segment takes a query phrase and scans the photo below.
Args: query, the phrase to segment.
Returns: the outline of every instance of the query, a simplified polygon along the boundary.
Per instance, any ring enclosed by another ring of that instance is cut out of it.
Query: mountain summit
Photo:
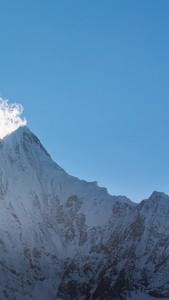
[[[0,269],[0,299],[21,300],[39,299],[44,300],[73,300],[143,299],[169,299],[169,225],[168,221],[169,207],[169,197],[163,193],[155,192],[147,199],[137,205],[124,196],[110,196],[106,189],[98,187],[95,182],[88,182],[69,175],[53,161],[36,136],[26,127],[21,127],[9,135],[0,140],[0,246],[1,250]]]

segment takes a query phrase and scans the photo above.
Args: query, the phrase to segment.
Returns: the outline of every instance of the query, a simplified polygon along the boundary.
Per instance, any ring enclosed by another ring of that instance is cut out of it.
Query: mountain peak
[[[153,200],[157,200],[158,201],[163,200],[161,201],[165,200],[169,201],[169,196],[163,192],[155,191],[151,194],[151,195],[149,199]]]
[[[10,134],[6,136],[1,140],[4,145],[5,143],[6,147],[13,149],[10,151],[12,151],[20,146],[21,147],[27,152],[31,151],[32,153],[33,148],[33,144],[35,149],[36,146],[35,152],[38,154],[37,150],[40,149],[49,157],[51,156],[49,154],[43,146],[40,141],[35,134],[32,133],[27,126],[21,126]]]
[[[17,129],[0,141],[0,208],[1,216],[0,220],[1,232],[0,240],[1,250],[1,266],[0,271],[1,283],[0,292],[4,299],[79,299],[126,299],[126,295],[130,295],[132,290],[138,291],[142,290],[147,294],[153,291],[154,295],[166,296],[169,292],[167,272],[169,268],[168,259],[169,248],[168,244],[168,204],[160,199],[169,199],[164,193],[154,192],[148,200],[143,201],[140,205],[132,203],[129,199],[123,196],[110,196],[106,189],[98,186],[96,182],[88,182],[69,175],[53,161],[36,136],[25,126]]]

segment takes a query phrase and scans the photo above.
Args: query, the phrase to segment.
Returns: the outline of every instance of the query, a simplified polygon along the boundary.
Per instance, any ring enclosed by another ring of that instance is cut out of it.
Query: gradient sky
[[[136,202],[149,197],[154,190],[161,191],[169,194],[169,0],[163,0],[75,0],[31,0],[27,1],[19,0],[0,0],[0,98],[9,99],[10,103],[16,102],[24,105],[24,115],[28,121],[28,126],[39,138],[54,160],[70,174],[88,181],[98,181],[100,186],[105,186],[112,195],[125,195]]]

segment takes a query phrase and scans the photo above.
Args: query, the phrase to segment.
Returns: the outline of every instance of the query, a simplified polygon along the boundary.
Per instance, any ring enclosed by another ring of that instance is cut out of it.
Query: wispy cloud
[[[8,104],[8,100],[3,100],[1,97],[0,99],[0,137],[1,139],[7,135],[11,133],[17,129],[21,126],[25,126],[27,122],[25,118],[21,119],[21,117],[20,117],[23,111],[23,106],[20,104],[15,103],[11,104]]]

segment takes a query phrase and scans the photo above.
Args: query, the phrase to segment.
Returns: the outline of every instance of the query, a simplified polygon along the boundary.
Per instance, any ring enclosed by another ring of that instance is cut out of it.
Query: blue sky
[[[140,1],[130,0],[89,0],[82,1],[68,0],[32,0],[26,1],[0,0],[0,96],[12,102],[21,103],[24,107],[24,114],[28,121],[28,126],[39,138],[54,160],[70,174],[89,181],[98,181],[100,186],[105,186],[112,195],[126,195],[134,201],[139,201],[150,196],[153,190],[163,191],[169,194],[169,22],[169,0],[144,0]]]

